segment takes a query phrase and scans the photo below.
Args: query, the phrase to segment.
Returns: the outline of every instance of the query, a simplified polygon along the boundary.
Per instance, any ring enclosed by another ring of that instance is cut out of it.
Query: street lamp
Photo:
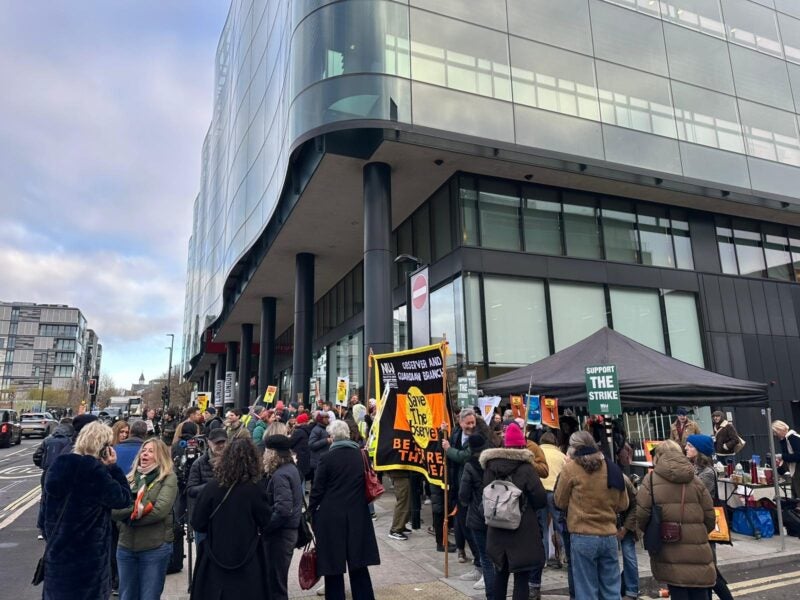
[[[169,361],[167,381],[167,397],[164,404],[165,411],[171,399],[171,379],[172,361],[174,342],[174,334],[169,333],[164,335],[171,337],[171,344],[168,348],[170,352],[169,353]]]

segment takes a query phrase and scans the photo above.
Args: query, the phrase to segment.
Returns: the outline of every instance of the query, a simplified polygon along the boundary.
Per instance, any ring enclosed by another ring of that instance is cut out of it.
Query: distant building
[[[131,392],[134,394],[142,392],[147,386],[144,374],[142,372],[138,381],[138,385],[137,383],[131,385]]]
[[[87,328],[86,320],[80,309],[63,305],[10,302],[0,302],[0,400],[10,400],[9,392],[13,392],[15,400],[25,399],[33,391],[48,387],[82,394],[90,377],[99,373],[102,354],[102,346],[95,331]]]

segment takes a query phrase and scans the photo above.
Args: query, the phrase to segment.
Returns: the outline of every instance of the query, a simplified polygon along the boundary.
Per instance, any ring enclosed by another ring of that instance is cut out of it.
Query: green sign
[[[478,395],[477,374],[477,370],[467,370],[466,374],[468,390],[468,405],[473,407],[478,405]]]
[[[600,365],[596,366],[586,366],[585,375],[589,414],[594,415],[618,415],[622,413],[617,370],[614,365]]]
[[[469,406],[469,405],[468,377],[457,377],[457,394],[458,404],[459,408],[465,408]]]

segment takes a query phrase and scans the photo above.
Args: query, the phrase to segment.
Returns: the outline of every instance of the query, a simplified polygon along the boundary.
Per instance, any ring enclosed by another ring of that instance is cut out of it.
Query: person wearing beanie
[[[205,435],[208,435],[213,429],[220,428],[224,428],[224,424],[222,419],[215,407],[212,406],[208,406],[203,414],[204,430]]]
[[[459,500],[460,510],[466,511],[466,523],[468,530],[478,550],[481,566],[481,577],[472,587],[477,590],[485,589],[487,600],[492,600],[494,592],[494,569],[487,553],[487,528],[485,522],[483,510],[483,476],[484,472],[479,460],[480,455],[489,445],[487,440],[482,434],[472,434],[466,441],[471,454],[469,459],[464,466],[462,477],[459,487]]]
[[[332,440],[329,436],[326,428],[330,422],[330,418],[327,411],[319,411],[316,416],[314,426],[311,428],[308,442],[310,453],[310,465],[312,471],[316,470],[323,455],[329,450]]]
[[[311,421],[308,413],[304,412],[299,414],[296,420],[296,425],[291,433],[290,440],[291,449],[295,455],[297,468],[300,474],[302,484],[305,490],[305,481],[312,478],[311,453],[309,444],[312,431],[316,427],[316,423]]]
[[[74,418],[72,423],[73,431],[73,443],[78,437],[82,428],[92,422],[97,420],[98,417],[89,413],[84,413],[78,415]]]
[[[302,413],[297,416],[296,421],[297,425],[301,425],[305,424],[309,422],[309,415],[306,413]]]
[[[532,438],[534,431],[531,425],[531,429],[527,438],[525,447],[530,450],[533,456],[532,463],[539,477],[543,480],[549,476],[549,467],[546,457],[539,444],[536,443]],[[511,421],[519,427],[520,431],[525,431],[525,420],[519,417]]]
[[[680,445],[682,449],[685,449],[688,437],[696,434],[700,434],[701,430],[698,424],[694,421],[688,418],[688,409],[684,407],[679,407],[676,412],[677,414],[676,420],[671,424],[670,431],[670,439],[674,441]]]
[[[501,529],[491,526],[487,527],[486,553],[495,568],[492,598],[501,599],[506,597],[509,577],[514,573],[513,600],[539,599],[538,589],[528,590],[531,572],[542,567],[545,561],[542,537],[536,512],[546,505],[546,493],[532,462],[533,455],[526,447],[526,441],[521,429],[516,423],[510,423],[506,429],[503,448],[492,448],[481,451],[478,464],[484,469],[483,480],[484,488],[499,479],[510,479],[522,492],[521,504],[524,508],[518,529]]]

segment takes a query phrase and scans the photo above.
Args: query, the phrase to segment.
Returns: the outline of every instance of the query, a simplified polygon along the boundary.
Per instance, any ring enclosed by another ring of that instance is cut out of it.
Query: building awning
[[[527,394],[530,384],[532,393],[557,397],[561,406],[587,405],[585,367],[597,365],[616,365],[621,399],[625,408],[651,408],[655,406],[703,405],[745,406],[766,407],[768,403],[768,388],[767,384],[733,378],[703,369],[665,355],[606,327],[577,343],[535,363],[481,382],[478,387],[487,395]]]

